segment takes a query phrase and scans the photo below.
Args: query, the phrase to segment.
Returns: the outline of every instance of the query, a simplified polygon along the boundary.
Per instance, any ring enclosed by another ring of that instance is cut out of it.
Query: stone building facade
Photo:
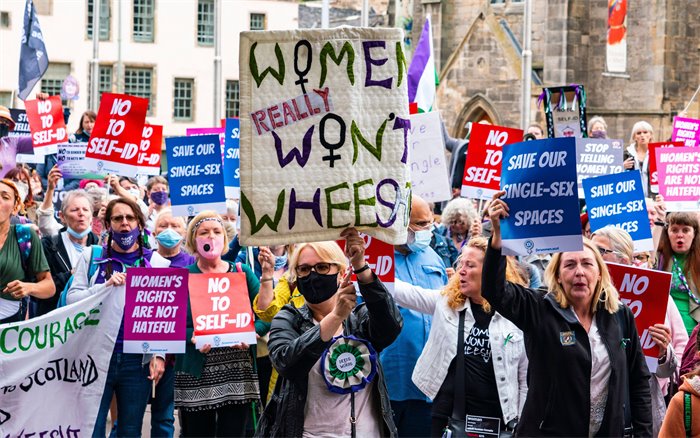
[[[664,140],[671,135],[672,116],[683,109],[700,83],[700,0],[629,0],[627,14],[627,71],[623,74],[606,73],[607,0],[533,0],[532,29],[533,72],[531,92],[531,121],[545,125],[544,111],[537,107],[537,99],[544,87],[581,83],[586,88],[588,116],[601,115],[607,120],[609,136],[629,141],[631,128],[638,120],[646,120],[653,125],[657,140]],[[438,89],[437,105],[451,135],[461,138],[465,133],[465,122],[485,119],[503,126],[520,126],[521,66],[524,2],[513,0],[414,0],[413,40],[417,42],[426,14],[431,14],[440,82]],[[690,117],[700,118],[700,95],[688,110]]]

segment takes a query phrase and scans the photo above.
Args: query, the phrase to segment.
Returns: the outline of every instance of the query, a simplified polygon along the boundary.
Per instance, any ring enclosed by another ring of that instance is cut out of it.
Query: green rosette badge
[[[334,393],[345,394],[361,390],[374,379],[377,371],[377,353],[368,341],[351,336],[339,336],[334,338],[329,348],[323,353],[321,363],[321,372],[329,390]]]

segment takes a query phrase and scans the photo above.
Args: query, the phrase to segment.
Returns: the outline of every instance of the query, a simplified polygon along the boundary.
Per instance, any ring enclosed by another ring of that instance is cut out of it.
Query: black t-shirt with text
[[[470,331],[465,337],[464,342],[465,377],[465,396],[466,414],[488,417],[502,418],[502,414],[493,367],[492,353],[489,338],[489,325],[493,314],[484,312],[480,305],[472,305],[471,307],[475,322]],[[455,360],[452,360],[446,377],[434,401],[432,415],[446,418],[451,416],[453,407],[453,399],[455,395],[455,371],[456,367]]]

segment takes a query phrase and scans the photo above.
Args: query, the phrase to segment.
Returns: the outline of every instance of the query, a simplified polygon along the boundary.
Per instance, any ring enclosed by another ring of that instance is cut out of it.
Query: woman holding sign
[[[261,437],[344,436],[372,437],[397,435],[378,353],[396,339],[402,327],[402,317],[390,294],[364,261],[364,241],[355,229],[347,229],[340,235],[346,239],[346,253],[357,276],[357,281],[365,303],[356,306],[356,290],[351,281],[346,256],[335,242],[304,243],[297,246],[290,260],[291,281],[295,283],[307,303],[299,308],[289,305],[282,308],[272,322],[269,344],[270,357],[280,376],[273,395],[265,410],[256,434]]]
[[[665,231],[661,236],[658,252],[658,268],[667,272],[671,272],[673,276],[671,288],[671,295],[681,314],[687,331],[690,334],[700,320],[700,258],[700,240],[698,236],[699,226],[698,216],[694,213],[684,212],[674,212],[666,215]]]
[[[126,281],[126,269],[130,267],[150,267],[151,250],[145,247],[143,237],[145,218],[135,201],[125,198],[117,198],[108,203],[105,214],[104,224],[108,232],[108,242],[105,248],[93,246],[90,251],[83,251],[76,268],[66,299],[68,305],[100,292],[105,286],[114,288],[124,286]],[[143,366],[143,360],[150,357],[123,353],[123,339],[124,333],[122,321],[110,362],[104,391],[92,436],[104,436],[107,413],[109,409],[113,394],[116,394],[118,413],[117,436],[135,436],[140,434],[144,414],[152,386],[152,380],[157,383],[164,371],[164,357],[151,357],[150,367]]]
[[[658,435],[666,410],[665,396],[668,392],[670,379],[680,366],[680,359],[688,341],[688,337],[679,310],[669,295],[668,299],[664,324],[656,324],[647,328],[652,340],[657,344],[659,352],[658,365],[649,382],[652,401],[652,411],[654,436]],[[632,265],[634,247],[632,238],[626,230],[612,226],[607,226],[597,230],[591,238],[605,261],[626,265]]]
[[[506,258],[501,255],[500,219],[508,217],[508,206],[500,197],[506,193],[502,191],[496,194],[488,210],[494,231],[483,264],[482,294],[491,304],[493,308],[524,331],[526,352],[529,360],[528,375],[529,389],[518,428],[518,434],[525,436],[624,436],[626,428],[633,427],[634,436],[651,436],[652,429],[649,375],[631,311],[621,303],[601,255],[593,243],[584,238],[584,250],[554,254],[544,275],[549,290],[546,294],[506,281]]]
[[[178,355],[176,359],[175,394],[175,406],[180,409],[183,436],[244,436],[247,421],[252,411],[252,403],[260,400],[257,376],[253,365],[255,354],[246,343],[231,347],[212,348],[208,343],[197,351],[191,306],[188,304],[187,331],[189,340],[185,355]],[[259,282],[252,270],[246,265],[235,264],[222,260],[221,256],[227,251],[229,242],[223,222],[215,211],[206,211],[196,215],[187,228],[186,246],[195,256],[196,262],[188,267],[190,274],[240,272],[245,274],[248,294],[252,303],[259,288]],[[269,326],[261,321],[255,321],[257,335],[265,335]]]

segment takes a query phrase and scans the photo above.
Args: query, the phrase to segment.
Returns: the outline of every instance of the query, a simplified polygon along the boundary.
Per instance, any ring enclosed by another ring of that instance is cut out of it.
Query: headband
[[[196,231],[200,225],[204,222],[209,221],[217,221],[222,227],[223,229],[224,225],[222,221],[222,220],[217,217],[208,217],[201,219],[195,223],[193,231],[194,229],[195,233]]]

